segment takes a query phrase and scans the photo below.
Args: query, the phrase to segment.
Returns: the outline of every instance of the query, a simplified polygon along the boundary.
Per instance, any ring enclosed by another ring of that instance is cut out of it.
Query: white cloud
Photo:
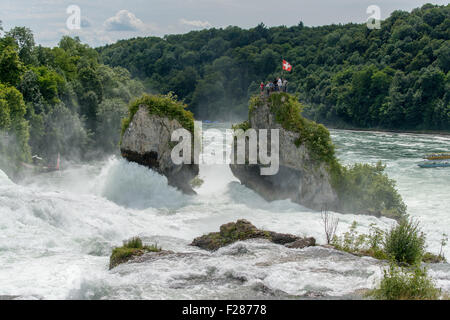
[[[104,23],[105,29],[108,31],[136,31],[144,29],[145,25],[143,22],[132,13],[126,10],[120,10],[116,15],[107,19]]]
[[[180,19],[180,23],[184,25],[192,26],[198,28],[209,28],[213,26],[207,21],[195,20],[187,20],[183,18],[184,19]]]
[[[95,0],[0,0],[0,19],[5,30],[18,26],[25,26],[32,29],[38,44],[53,46],[57,44],[62,34],[58,30],[65,27],[67,19],[66,9],[69,4],[74,2],[81,8],[82,30],[66,31],[70,35],[80,35],[81,41],[87,41],[92,47],[113,41],[140,36],[163,36],[167,34],[177,34],[211,27],[211,22],[216,27],[225,27],[229,25],[235,25],[245,28],[251,28],[262,22],[268,26],[297,25],[300,20],[307,26],[312,26],[351,22],[365,23],[367,18],[366,9],[368,5],[373,4],[374,0],[326,0],[312,1],[284,0],[283,6],[290,9],[278,14],[269,9],[274,6],[272,0],[172,0],[168,1],[156,0],[152,1],[136,0],[110,0],[106,6],[105,1]],[[426,2],[444,5],[448,5],[448,0],[379,0],[375,3],[380,6],[383,18],[388,17],[393,10],[401,9],[409,11],[413,8],[422,6]]]

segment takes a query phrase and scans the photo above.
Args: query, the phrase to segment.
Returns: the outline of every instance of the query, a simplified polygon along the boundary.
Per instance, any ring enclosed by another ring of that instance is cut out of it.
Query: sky
[[[244,28],[251,28],[262,22],[267,26],[296,25],[301,21],[308,26],[313,26],[352,22],[362,23],[368,20],[367,8],[371,5],[377,5],[380,9],[382,19],[386,19],[394,9],[409,11],[426,3],[446,5],[449,1],[391,0],[240,0],[112,0],[107,1],[91,0],[0,0],[0,17],[5,31],[15,26],[25,26],[32,29],[37,44],[54,47],[64,35],[79,36],[83,42],[95,47],[114,42],[118,40],[142,36],[163,36],[167,34],[176,34],[213,27],[219,28],[234,25]],[[80,29],[68,28],[67,19],[70,27],[77,24],[72,11],[67,11],[72,4],[80,8]]]

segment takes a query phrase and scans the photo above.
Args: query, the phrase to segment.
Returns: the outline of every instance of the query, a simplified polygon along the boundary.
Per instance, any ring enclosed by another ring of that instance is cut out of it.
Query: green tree
[[[15,39],[19,49],[19,56],[21,61],[26,65],[37,64],[37,59],[34,53],[35,44],[34,37],[32,32],[29,28],[23,27],[15,27],[7,32],[5,36]]]
[[[18,85],[20,81],[21,75],[24,70],[23,64],[20,60],[17,50],[15,46],[3,43],[4,39],[0,40],[0,82],[14,86]]]
[[[47,159],[55,159],[59,152],[61,156],[75,160],[84,159],[84,157],[88,148],[91,143],[91,138],[77,114],[75,114],[62,104],[56,104],[53,108],[46,116],[44,122],[44,129],[46,133],[42,138],[39,145],[40,154]]]
[[[63,87],[65,82],[63,78],[58,74],[54,71],[46,67],[42,66],[40,67],[35,67],[30,70],[35,73],[37,78],[37,82],[39,86],[39,90],[46,102],[51,104],[55,104],[59,102],[59,89]]]
[[[14,174],[17,173],[20,162],[26,162],[30,160],[30,149],[28,144],[29,134],[28,124],[24,117],[26,112],[26,107],[21,93],[15,88],[0,84],[0,130],[7,134],[6,143],[0,141],[0,151],[11,162],[6,164],[9,172]]]
[[[307,105],[307,115],[317,120],[342,126],[417,129],[434,129],[446,122],[442,120],[442,111],[446,107],[445,93],[441,91],[431,99],[425,89],[420,79],[423,69],[438,68],[445,74],[449,71],[448,42],[450,38],[450,5],[442,6],[426,5],[411,12],[396,11],[382,23],[382,29],[370,30],[363,24],[332,25],[317,27],[306,27],[302,24],[290,27],[281,26],[269,28],[262,24],[248,30],[231,26],[224,29],[211,29],[192,32],[182,35],[171,35],[163,38],[149,37],[123,41],[97,49],[103,61],[113,67],[120,66],[126,68],[135,76],[139,76],[155,91],[164,93],[173,91],[186,101],[199,117],[214,115],[220,117],[232,111],[244,115],[249,94],[257,90],[257,84],[282,76],[287,77],[290,92],[297,93],[300,101]],[[281,59],[287,59],[294,67],[291,73],[282,73]],[[185,81],[187,67],[194,68],[197,81]],[[427,111],[431,114],[421,118]],[[401,75],[395,79],[397,72]]]
[[[128,112],[128,106],[124,101],[118,98],[111,99],[106,99],[98,106],[97,117],[98,123],[97,127],[96,144],[106,152],[112,153],[117,152],[120,139],[120,128],[122,119],[126,117]]]

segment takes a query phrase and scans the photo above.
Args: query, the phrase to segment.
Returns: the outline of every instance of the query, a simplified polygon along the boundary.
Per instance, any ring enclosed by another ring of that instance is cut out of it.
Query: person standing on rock
[[[260,95],[263,96],[264,94],[264,90],[265,86],[263,82],[261,82],[260,87]]]
[[[279,91],[283,91],[283,83],[281,79],[282,78],[278,78],[277,83],[279,90]]]

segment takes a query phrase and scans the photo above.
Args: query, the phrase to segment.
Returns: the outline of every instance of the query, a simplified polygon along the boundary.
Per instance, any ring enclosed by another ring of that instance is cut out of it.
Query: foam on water
[[[177,208],[186,204],[188,198],[174,188],[167,185],[167,178],[153,171],[147,169],[134,163],[129,163],[125,160],[120,160],[116,165],[108,166],[101,172],[99,181],[97,187],[97,191],[100,195],[113,202],[123,206],[143,209],[151,207],[156,208]]]
[[[126,264],[115,268],[107,279],[92,279],[83,283],[78,290],[73,290],[70,294],[70,298],[83,299],[100,298],[99,288],[107,292],[110,297],[120,299],[125,297],[139,299],[191,299],[232,298],[236,299],[255,298],[290,298],[308,295],[317,296],[339,296],[352,294],[355,290],[371,287],[381,273],[380,267],[371,259],[359,259],[353,256],[321,248],[313,248],[302,250],[292,250],[263,241],[256,240],[237,243],[219,250],[213,253],[193,252],[180,256],[169,256],[139,264]]]
[[[143,167],[113,157],[106,161],[71,167],[59,174],[47,174],[26,179],[18,185],[13,183],[0,170],[0,295],[19,295],[25,297],[98,299],[103,298],[137,299],[146,298],[265,298],[269,297],[288,298],[296,296],[351,296],[355,290],[372,287],[382,274],[380,262],[370,259],[363,259],[321,248],[292,250],[262,241],[241,242],[211,253],[189,246],[193,238],[208,232],[217,231],[221,224],[243,218],[263,229],[316,237],[319,243],[325,243],[320,214],[289,201],[267,202],[254,192],[239,184],[227,166],[213,165],[200,167],[200,176],[205,182],[198,190],[198,196],[186,196],[169,186],[165,178]],[[422,154],[450,147],[450,139],[424,136],[333,131],[333,138],[339,146],[338,155],[346,164],[358,161],[374,162],[380,159],[386,159],[389,175],[397,180],[399,189],[409,208],[410,214],[419,219],[427,237],[429,250],[437,253],[442,232],[449,232],[450,223],[448,193],[450,182],[449,170],[422,170],[415,165]],[[188,254],[169,256],[139,264],[126,264],[108,271],[110,249],[136,234],[149,243],[156,242],[165,249]],[[353,221],[357,221],[361,231],[365,232],[373,222],[386,230],[395,221],[367,216],[335,214],[340,220],[338,233],[345,233]],[[450,290],[450,270],[447,265],[431,266],[430,273],[444,290]],[[444,251],[448,258],[450,253],[448,246]]]
[[[80,193],[70,192],[63,189],[58,191],[52,190],[45,184],[40,189],[35,183],[32,187],[11,184],[0,184],[0,259],[2,266],[0,274],[0,294],[39,296],[47,298],[65,298],[73,282],[78,282],[86,275],[105,272],[112,246],[121,244],[122,240],[132,236],[146,233],[155,234],[164,234],[167,223],[161,221],[163,212],[150,207],[143,211],[124,207],[108,200],[107,196],[114,197],[114,193],[97,180],[92,186],[91,194],[86,190]],[[132,176],[135,170],[147,173],[146,168],[138,168],[121,160],[112,160],[105,164],[105,169],[109,172],[104,181],[119,184],[123,181],[122,187],[126,190],[130,183],[126,179],[115,181],[116,170],[124,170],[124,176]],[[161,177],[153,174],[145,176],[155,183],[162,195],[174,195],[182,200],[184,196],[161,182]],[[155,197],[152,201],[157,207],[169,202],[165,199]],[[98,185],[106,197],[94,194]],[[71,177],[66,188],[70,190]],[[119,203],[125,199],[118,197]],[[101,171],[98,177],[102,177]]]
[[[1,169],[0,171],[0,185],[12,185],[13,183],[8,177]]]

